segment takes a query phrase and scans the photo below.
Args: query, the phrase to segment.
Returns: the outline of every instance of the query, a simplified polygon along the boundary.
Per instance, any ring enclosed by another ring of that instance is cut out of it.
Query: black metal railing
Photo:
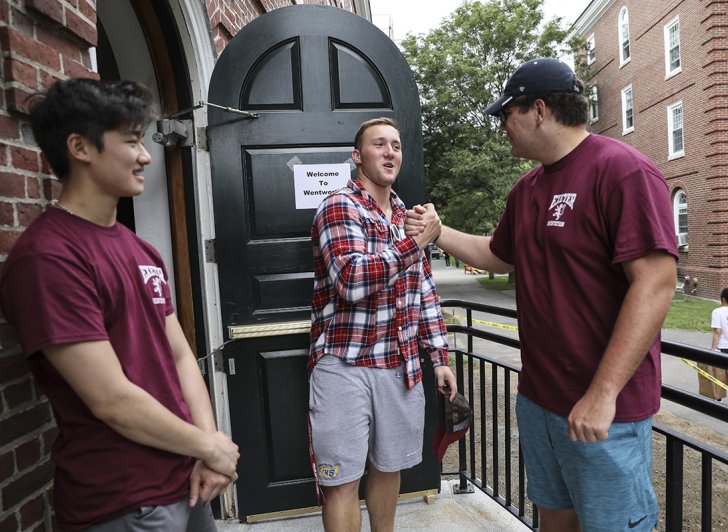
[[[475,339],[484,340],[514,350],[521,348],[518,339],[474,327],[474,312],[516,319],[516,310],[460,300],[441,301],[442,308],[462,309],[465,313],[461,323],[448,324],[448,332],[466,335],[466,347],[450,349],[455,358],[458,387],[468,399],[474,411],[473,423],[467,436],[458,443],[457,470],[443,469],[443,476],[459,476],[458,492],[468,492],[472,486],[484,492],[530,528],[538,529],[538,511],[526,497],[526,479],[515,420],[515,397],[519,366],[504,360],[476,352]],[[700,531],[716,530],[728,522],[728,515],[716,515],[715,504],[719,504],[719,514],[727,514],[725,498],[714,495],[717,487],[714,482],[717,470],[721,469],[721,480],[728,475],[728,452],[692,438],[670,427],[653,423],[653,445],[665,445],[665,464],[653,463],[655,476],[661,483],[655,488],[660,498],[661,524],[667,532],[684,531],[685,510],[683,506],[686,490],[699,490],[700,509],[690,508],[692,521],[699,521]],[[717,402],[664,384],[661,391],[663,398],[710,417],[717,423],[728,423],[728,407]],[[728,369],[728,356],[692,346],[662,340],[662,353]],[[688,468],[687,480],[685,466],[689,452],[689,463],[694,462],[693,455],[699,457],[700,467]]]

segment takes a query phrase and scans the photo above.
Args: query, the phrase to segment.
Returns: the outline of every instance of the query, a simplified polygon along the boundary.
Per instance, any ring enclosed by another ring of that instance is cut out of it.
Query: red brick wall
[[[689,246],[680,251],[679,274],[698,278],[698,296],[717,300],[720,290],[728,285],[728,185],[725,178],[728,167],[728,70],[727,33],[728,15],[725,3],[696,0],[623,0],[612,4],[592,27],[582,32],[583,36],[595,35],[596,62],[591,66],[597,71],[596,81],[599,89],[599,121],[592,125],[592,131],[621,139],[637,148],[655,162],[665,176],[673,194],[679,189],[685,190],[688,200]],[[668,161],[668,135],[667,106],[682,100],[685,156]],[[682,72],[666,79],[664,28],[675,16],[679,16]],[[620,66],[618,34],[618,16],[623,5],[627,7],[629,15],[631,61]],[[634,131],[623,136],[621,90],[632,83],[634,111]]]
[[[259,16],[274,9],[291,5],[297,3],[324,5],[339,7],[355,13],[354,0],[309,0],[294,2],[287,0],[206,0],[208,11],[210,17],[213,39],[219,55],[233,36],[245,25]]]
[[[79,0],[64,3],[44,0],[0,1],[0,263],[4,260],[10,248],[20,234],[40,213],[47,201],[57,196],[59,188],[35,146],[25,114],[25,100],[31,94],[45,88],[55,80],[72,76],[90,76],[88,47],[96,45],[95,9],[93,0]],[[48,403],[36,387],[30,375],[11,328],[2,320],[0,324],[0,532],[52,530],[51,500],[53,468],[49,455],[56,431]]]
[[[89,47],[95,46],[97,38],[95,0],[0,0],[0,268],[17,237],[40,213],[48,201],[57,198],[60,188],[34,143],[26,115],[25,99],[34,92],[45,89],[55,80],[80,76],[91,77]],[[0,316],[0,532],[37,531],[53,531],[51,503],[53,467],[49,457],[56,430],[48,403],[35,385],[9,325]],[[267,11],[293,4],[293,0],[206,0],[214,41],[219,54],[241,27]],[[336,6],[355,12],[353,0],[309,0],[308,3]]]

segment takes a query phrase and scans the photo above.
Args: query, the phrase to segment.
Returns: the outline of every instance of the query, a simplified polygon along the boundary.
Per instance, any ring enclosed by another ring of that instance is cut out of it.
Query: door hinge
[[[153,133],[152,138],[153,141],[165,147],[189,147],[194,146],[193,121],[191,120],[162,119],[156,122],[157,131]]]
[[[217,263],[216,250],[216,239],[205,239],[204,242],[204,250],[205,262],[210,263]]]
[[[205,127],[199,127],[195,129],[193,119],[181,120],[177,118],[191,113],[195,110],[205,106],[212,107],[228,112],[238,114],[248,119],[258,119],[259,114],[200,100],[196,105],[164,116],[163,119],[157,121],[157,130],[152,136],[153,141],[166,147],[190,147],[194,146],[208,152],[207,131]]]
[[[228,374],[231,375],[235,375],[236,373],[235,363],[235,359],[233,358],[229,358],[228,361]]]

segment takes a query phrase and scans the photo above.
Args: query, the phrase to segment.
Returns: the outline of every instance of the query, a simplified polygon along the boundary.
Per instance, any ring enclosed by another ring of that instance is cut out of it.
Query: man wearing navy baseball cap
[[[569,66],[558,59],[552,58],[532,59],[522,64],[508,80],[505,86],[503,95],[485,109],[485,113],[491,115],[498,115],[507,104],[517,97],[545,93],[574,93],[581,94],[583,90],[583,85]]]
[[[517,415],[528,480],[528,495],[539,508],[541,531],[652,530],[658,522],[658,510],[651,477],[651,418],[659,409],[661,388],[659,331],[674,293],[677,251],[668,185],[656,167],[643,155],[622,141],[590,133],[587,129],[588,107],[583,84],[568,65],[554,58],[539,58],[522,63],[507,81],[502,95],[485,110],[500,120],[500,129],[508,136],[512,155],[541,163],[518,180],[508,196],[506,208],[492,237],[469,235],[443,225],[437,246],[471,265],[497,273],[515,272],[522,368],[518,385]],[[430,207],[417,206],[409,212],[405,230],[410,235],[424,229],[423,215]]]

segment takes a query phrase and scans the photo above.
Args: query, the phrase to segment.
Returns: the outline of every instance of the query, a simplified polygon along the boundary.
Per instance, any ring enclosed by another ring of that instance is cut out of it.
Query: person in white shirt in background
[[[711,345],[711,350],[718,350],[724,353],[728,353],[728,288],[724,288],[721,293],[721,306],[712,311],[711,320],[711,326],[713,329],[713,335]],[[699,373],[699,394],[719,401],[726,397],[726,389],[716,384]],[[725,384],[728,380],[727,376],[728,370],[700,363],[698,363],[699,368],[707,372],[718,380]]]

